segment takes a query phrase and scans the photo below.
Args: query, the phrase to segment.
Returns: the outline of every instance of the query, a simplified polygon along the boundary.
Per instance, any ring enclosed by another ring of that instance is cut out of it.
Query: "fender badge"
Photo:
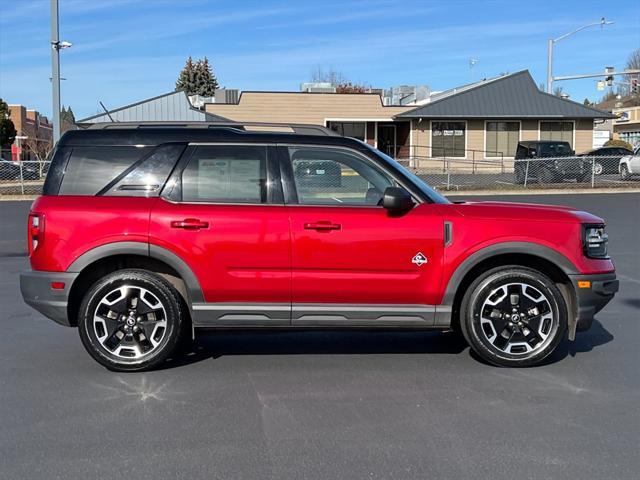
[[[412,258],[411,262],[416,265],[418,266],[422,266],[424,264],[428,262],[428,261],[427,257],[420,252],[419,252]]]

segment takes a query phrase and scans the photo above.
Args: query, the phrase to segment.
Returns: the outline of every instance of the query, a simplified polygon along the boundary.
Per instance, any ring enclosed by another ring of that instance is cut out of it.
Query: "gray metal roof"
[[[175,91],[128,105],[109,111],[109,114],[105,113],[99,114],[76,121],[80,124],[84,123],[121,122],[170,121],[226,121],[225,118],[193,108],[185,92],[183,91]]]
[[[603,118],[616,118],[609,113],[566,99],[540,91],[528,71],[524,70],[515,73],[465,86],[458,91],[454,89],[447,91],[445,96],[419,107],[395,116],[398,118],[534,118],[538,119],[551,118],[584,119]]]

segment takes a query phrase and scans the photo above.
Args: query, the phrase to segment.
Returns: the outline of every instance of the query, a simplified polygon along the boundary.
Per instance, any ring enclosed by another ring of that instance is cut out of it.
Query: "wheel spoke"
[[[504,351],[507,347],[511,341],[514,335],[514,330],[509,331],[509,330],[505,328],[499,333],[493,343],[499,349]]]
[[[533,348],[542,340],[542,338],[534,328],[528,326],[524,328],[529,332],[523,335],[525,340],[524,341],[529,344],[530,347]]]
[[[95,310],[93,323],[95,334],[99,343],[112,354],[126,359],[139,358],[146,355],[158,346],[166,333],[166,313],[164,307],[155,295],[144,288],[136,286],[122,286],[106,294],[99,303]]]
[[[483,304],[479,305],[480,327],[479,334],[491,345],[496,349],[512,355],[525,355],[541,348],[547,344],[554,319],[552,308],[548,299],[540,289],[528,283],[516,282],[500,285],[486,294]]]
[[[120,345],[126,336],[120,329],[115,329],[112,333],[108,335],[106,339],[103,342],[106,348],[112,351],[116,350]]]

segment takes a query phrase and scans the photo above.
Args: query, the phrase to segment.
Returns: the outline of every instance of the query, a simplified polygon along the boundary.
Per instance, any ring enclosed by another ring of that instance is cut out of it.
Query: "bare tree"
[[[626,63],[625,68],[627,70],[636,69],[640,69],[640,48],[633,51],[629,56]],[[635,80],[637,83],[640,79],[640,74],[630,74],[625,76],[625,81],[629,83],[625,85],[626,95],[632,95],[631,86],[632,81]],[[634,105],[640,105],[640,96],[636,94],[636,98],[634,100]]]
[[[625,67],[627,69],[640,69],[640,48],[638,48],[631,53],[628,58]]]
[[[39,178],[43,178],[45,171],[46,161],[52,149],[52,145],[51,141],[36,137],[36,136],[31,135],[26,138],[21,140],[21,147],[27,152],[31,153],[36,159],[38,163]]]
[[[349,82],[341,72],[337,71],[332,68],[325,70],[320,66],[311,71],[311,82],[323,82],[330,83],[333,85],[345,84]]]

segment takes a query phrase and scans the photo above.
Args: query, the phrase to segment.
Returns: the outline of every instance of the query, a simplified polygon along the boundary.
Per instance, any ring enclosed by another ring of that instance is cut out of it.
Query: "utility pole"
[[[606,20],[603,16],[600,21],[582,26],[574,30],[554,39],[548,39],[548,47],[547,70],[547,80],[546,89],[547,93],[553,93],[553,84],[554,80],[553,73],[553,48],[556,43],[572,35],[590,27],[599,26],[602,28],[606,25],[612,25],[614,22]]]
[[[61,130],[60,119],[60,73],[59,50],[60,49],[59,30],[58,0],[51,0],[51,39],[52,77],[52,92],[53,126],[53,141],[54,145],[59,139]]]

